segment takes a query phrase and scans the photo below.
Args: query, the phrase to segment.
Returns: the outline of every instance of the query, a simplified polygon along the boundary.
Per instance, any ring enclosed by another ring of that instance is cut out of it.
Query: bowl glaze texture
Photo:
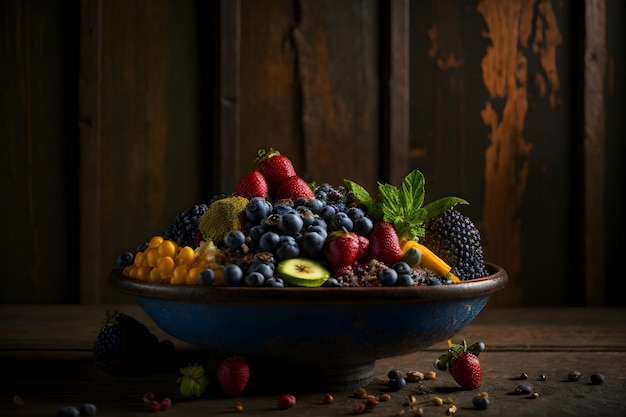
[[[378,359],[416,352],[452,337],[469,324],[486,305],[492,293],[505,287],[508,280],[507,272],[498,265],[488,263],[489,277],[448,285],[416,287],[312,288],[290,287],[281,288],[215,287],[150,283],[128,278],[115,269],[109,277],[115,289],[134,297],[159,328],[173,337],[217,355],[240,355],[267,366],[268,372],[274,374],[295,369],[308,374],[312,384],[327,388],[347,387],[358,383],[372,376],[374,363]]]

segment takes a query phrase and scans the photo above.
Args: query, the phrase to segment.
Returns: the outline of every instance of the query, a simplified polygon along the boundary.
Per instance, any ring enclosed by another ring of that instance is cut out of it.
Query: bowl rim
[[[508,274],[501,266],[488,262],[484,262],[491,275],[483,278],[464,281],[454,284],[435,286],[387,287],[352,287],[348,288],[338,287],[287,287],[281,288],[259,287],[208,286],[189,284],[167,284],[147,282],[127,277],[118,269],[112,269],[109,279],[114,288],[136,298],[142,298],[175,301],[209,303],[213,304],[224,303],[230,304],[237,303],[249,304],[260,303],[300,304],[368,302],[378,303],[382,301],[407,302],[425,302],[471,298],[488,295],[505,287],[508,281]]]

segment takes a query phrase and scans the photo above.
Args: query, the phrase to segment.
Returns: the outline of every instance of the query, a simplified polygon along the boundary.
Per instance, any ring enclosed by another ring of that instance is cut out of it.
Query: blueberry
[[[397,283],[398,279],[398,275],[396,271],[392,268],[387,268],[379,271],[377,276],[383,286],[395,286]]]
[[[329,224],[330,224],[334,216],[337,212],[336,208],[331,205],[327,205],[321,210],[320,214],[321,218]]]
[[[256,272],[260,273],[262,275],[267,279],[273,277],[274,273],[274,269],[271,264],[263,263],[262,263],[255,266],[253,271]]]
[[[300,249],[294,237],[284,235],[280,237],[280,240],[275,251],[276,256],[280,259],[288,259],[297,257],[300,253]]]
[[[302,218],[299,214],[294,212],[295,213],[287,213],[282,216],[279,225],[278,224],[279,231],[286,235],[293,236],[299,233],[303,226],[304,222]]]
[[[349,217],[353,220],[353,222],[365,216],[365,213],[362,208],[358,207],[350,207],[346,212]]]
[[[197,280],[197,283],[201,285],[211,285],[214,283],[215,279],[215,274],[213,270],[208,268],[203,270],[199,273]]]
[[[603,374],[597,373],[593,373],[590,378],[592,384],[600,384],[604,383],[605,378]]]
[[[393,264],[392,267],[399,274],[411,274],[412,272],[412,268],[407,264],[409,263],[402,261],[400,261]]]
[[[81,416],[79,411],[76,407],[70,406],[64,406],[57,410],[56,416],[59,417],[77,417]]]
[[[295,211],[293,207],[285,204],[276,204],[273,209],[273,213],[280,215],[285,215],[283,214],[291,213]]]
[[[485,350],[485,346],[484,342],[480,341],[473,344],[468,347],[468,351],[472,353],[477,356],[482,352]],[[529,375],[525,374],[523,374],[519,377],[522,379],[527,379]]]
[[[524,384],[518,384],[515,388],[514,392],[517,394],[529,394],[532,392],[532,388],[528,385]]]
[[[313,212],[308,208],[304,206],[297,206],[296,211],[300,216],[303,221],[303,228],[305,228],[311,225],[315,219],[316,218]]]
[[[400,376],[399,377],[391,379],[389,379],[388,384],[388,386],[392,389],[397,390],[405,386],[406,386],[406,379]]]
[[[283,280],[279,278],[271,277],[266,280],[265,285],[271,287],[277,288],[281,288],[284,287],[284,282]]]
[[[331,277],[324,282],[323,286],[326,287],[340,287],[342,286],[336,278],[333,278]]]
[[[266,231],[261,225],[256,225],[251,228],[250,228],[248,233],[250,237],[253,241],[258,243],[261,237]]]
[[[331,229],[336,230],[340,230],[344,229],[348,231],[348,232],[352,231],[353,227],[353,222],[350,218],[347,213],[343,212],[337,212],[332,218],[330,223]]]
[[[142,252],[146,250],[149,246],[149,242],[146,241],[142,243],[137,247],[137,252]]]
[[[260,237],[259,242],[259,248],[263,251],[270,252],[274,252],[280,240],[280,236],[278,233],[269,231],[265,233]]]
[[[315,223],[306,228],[306,232],[312,232],[317,233],[323,237],[325,239],[327,238],[328,234],[326,224],[315,224]]]
[[[473,405],[476,409],[480,410],[484,410],[488,408],[490,404],[490,402],[488,398],[483,396],[475,396],[472,400]]]
[[[396,285],[399,286],[414,286],[415,282],[411,274],[405,273],[401,273],[397,275],[399,276],[398,277]]]
[[[127,266],[133,264],[134,260],[134,254],[131,252],[127,251],[122,253],[117,257],[116,263],[117,269],[122,270]]]
[[[328,223],[323,218],[319,217],[315,217],[310,227],[315,226],[321,226],[326,232],[328,229]]]
[[[441,281],[438,277],[430,277],[429,280],[429,285],[436,286],[438,286],[443,285]]]
[[[265,284],[266,278],[259,272],[252,272],[248,274],[247,274],[244,279],[247,286],[253,287],[257,287],[262,286]]]
[[[96,413],[97,409],[95,405],[91,403],[85,403],[80,406],[79,410],[80,416],[94,416]]]
[[[368,236],[373,229],[373,224],[372,220],[368,217],[364,216],[355,220],[353,223],[353,231],[359,235],[364,236]]]
[[[229,231],[224,237],[224,242],[227,247],[234,250],[240,249],[245,242],[246,237],[242,231]]]
[[[254,224],[258,224],[261,220],[265,218],[270,214],[273,209],[272,203],[261,197],[253,197],[247,204],[245,212],[248,219]]]
[[[324,236],[317,232],[307,230],[303,237],[302,242],[302,246],[305,251],[310,255],[315,257],[322,253],[323,248],[325,243],[325,236]]]
[[[314,198],[310,200],[308,200],[305,204],[305,206],[309,208],[313,214],[319,214],[324,206],[326,204],[319,198]]]
[[[223,274],[224,280],[229,284],[227,285],[236,286],[240,284],[243,278],[243,272],[241,268],[236,264],[227,264],[223,270]]]
[[[389,379],[396,379],[402,377],[402,376],[399,370],[398,370],[395,369],[388,372],[387,377]]]

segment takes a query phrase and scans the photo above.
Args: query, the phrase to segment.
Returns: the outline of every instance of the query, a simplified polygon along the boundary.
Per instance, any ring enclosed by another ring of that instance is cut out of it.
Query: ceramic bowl
[[[415,287],[312,288],[290,287],[281,288],[213,287],[151,283],[128,278],[115,269],[110,276],[112,284],[118,290],[134,297],[145,311],[162,330],[173,337],[218,355],[241,355],[268,369],[270,374],[278,375],[298,369],[312,384],[329,389],[357,384],[372,376],[375,360],[420,351],[434,344],[451,338],[469,324],[485,306],[492,293],[505,287],[508,280],[507,272],[498,265],[487,263],[491,276],[450,285]]]

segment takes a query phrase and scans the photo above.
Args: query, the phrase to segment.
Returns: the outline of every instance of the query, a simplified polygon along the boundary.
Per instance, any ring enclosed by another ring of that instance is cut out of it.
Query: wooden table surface
[[[353,396],[354,390],[332,392],[334,403],[322,404],[324,391],[297,392],[297,404],[287,411],[276,408],[277,392],[246,392],[238,398],[223,398],[213,380],[207,393],[200,399],[186,400],[180,396],[176,380],[179,375],[177,367],[207,357],[204,353],[163,333],[136,304],[122,305],[0,305],[0,416],[55,416],[59,407],[92,402],[98,407],[97,416],[144,416],[150,413],[141,398],[148,391],[173,399],[173,407],[165,412],[170,416],[231,416],[235,414],[251,416],[352,416],[355,404],[360,401]],[[626,416],[626,309],[566,308],[501,308],[488,305],[471,324],[456,336],[453,340],[483,341],[488,348],[480,356],[483,372],[483,384],[479,390],[460,389],[447,372],[437,371],[437,379],[409,384],[399,391],[390,392],[391,400],[379,404],[366,414],[372,416],[415,416],[406,403],[410,393],[423,403],[423,416],[446,416],[449,405],[429,405],[435,396],[456,404],[458,416],[496,415],[501,416]],[[147,325],[160,339],[171,339],[177,347],[172,359],[176,366],[150,376],[134,377],[111,376],[100,369],[92,362],[92,346],[100,327],[101,319],[106,309],[114,309],[134,316]],[[375,366],[375,375],[364,387],[369,394],[378,395],[386,390],[385,380],[388,371],[394,369],[426,372],[434,369],[433,361],[447,349],[444,341],[427,349],[413,354],[378,360]],[[487,392],[492,403],[485,412],[473,409],[472,398],[480,391]],[[517,383],[527,383],[540,395],[536,398],[514,394]],[[590,375],[601,372],[606,378],[604,384],[590,384]],[[567,376],[572,369],[583,373],[581,381],[569,382]],[[285,379],[307,378],[296,370]],[[15,394],[23,399],[24,405],[14,405]],[[240,400],[244,409],[240,413],[234,406]],[[526,382],[516,379],[523,373],[528,375]],[[537,380],[543,373],[546,381]]]

